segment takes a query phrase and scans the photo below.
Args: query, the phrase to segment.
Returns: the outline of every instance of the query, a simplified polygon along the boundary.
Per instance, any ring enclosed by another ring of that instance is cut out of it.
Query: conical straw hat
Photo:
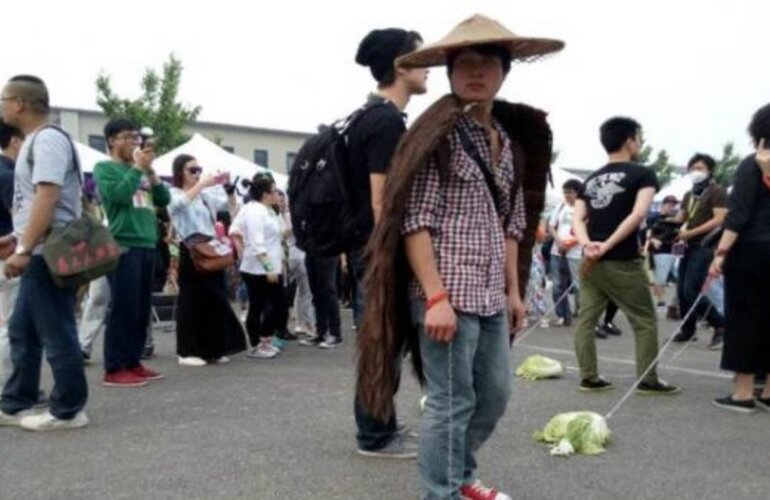
[[[443,38],[437,42],[425,46],[415,51],[400,57],[395,61],[395,66],[406,67],[425,67],[438,66],[446,64],[447,55],[461,48],[474,45],[487,44],[494,44],[504,46],[509,52],[512,59],[533,59],[543,55],[561,50],[565,46],[563,41],[553,39],[524,37],[517,35],[498,22],[482,15],[477,14],[465,20],[459,24]]]

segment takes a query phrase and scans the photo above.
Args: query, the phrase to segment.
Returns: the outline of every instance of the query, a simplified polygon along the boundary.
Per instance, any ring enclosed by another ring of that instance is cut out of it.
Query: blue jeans
[[[146,340],[151,313],[153,275],[154,269],[155,249],[141,248],[128,248],[120,257],[117,268],[108,276],[109,283],[112,293],[104,339],[104,361],[106,374],[113,373],[138,366]]]
[[[682,315],[686,314],[693,306],[700,293],[701,289],[707,278],[710,264],[713,258],[713,250],[703,248],[698,245],[687,246],[686,254],[680,259],[679,276],[677,285],[680,310]],[[682,325],[681,332],[688,337],[695,334],[697,319],[705,315],[710,300],[704,297],[699,301],[695,314],[690,315],[687,322]],[[715,328],[724,326],[724,319],[717,308],[711,307],[708,311],[706,318],[709,324]]]
[[[5,413],[12,414],[31,408],[38,401],[42,355],[44,350],[53,375],[54,385],[50,395],[50,411],[55,417],[66,420],[71,419],[85,406],[88,396],[88,389],[84,371],[74,312],[76,297],[76,289],[58,287],[53,282],[42,256],[33,256],[20,281],[19,293],[9,325],[9,333],[13,371],[3,390],[0,406]]]
[[[424,304],[420,301],[412,301],[412,317],[419,329],[420,350],[426,381],[425,387],[427,398],[421,423],[418,462],[424,493],[423,499],[458,499],[461,485],[473,483],[476,478],[476,453],[492,433],[503,414],[510,396],[512,377],[509,356],[509,329],[505,312],[486,317],[458,312],[457,331],[452,342],[448,343],[435,341],[426,335],[424,329]]]
[[[580,276],[578,276],[581,259],[574,259],[552,254],[550,257],[553,286],[552,293],[554,302],[556,302],[573,282],[577,283]],[[570,303],[569,295],[556,305],[555,312],[558,317],[570,322],[573,316]],[[579,294],[576,287],[574,290],[576,304],[579,304]]]

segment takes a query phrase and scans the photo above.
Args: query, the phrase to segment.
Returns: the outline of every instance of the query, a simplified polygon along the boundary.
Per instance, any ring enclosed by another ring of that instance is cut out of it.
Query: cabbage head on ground
[[[562,365],[559,361],[539,355],[531,355],[516,369],[516,375],[527,380],[537,380],[551,378],[557,378],[563,375],[564,369]]]
[[[583,411],[558,414],[549,421],[543,430],[534,433],[533,438],[537,441],[552,444],[551,455],[560,456],[569,456],[575,453],[589,455],[599,454],[605,452],[605,445],[610,441],[611,433],[604,417],[594,412]]]

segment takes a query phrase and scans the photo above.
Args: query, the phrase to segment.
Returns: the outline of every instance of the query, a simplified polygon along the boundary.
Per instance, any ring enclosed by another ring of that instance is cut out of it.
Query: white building
[[[280,173],[286,173],[296,153],[307,138],[313,134],[300,132],[197,121],[191,124],[188,131],[191,135],[196,132],[214,140],[221,140],[221,144],[224,149],[241,157]],[[52,107],[51,118],[70,134],[76,140],[100,151],[106,152],[106,143],[103,134],[103,128],[107,121],[106,115],[99,111]]]

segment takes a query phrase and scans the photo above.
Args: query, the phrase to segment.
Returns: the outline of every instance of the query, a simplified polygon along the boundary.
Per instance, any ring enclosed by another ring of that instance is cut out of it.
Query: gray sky
[[[597,130],[603,119],[615,114],[631,115],[644,124],[646,140],[658,149],[666,147],[675,163],[683,164],[696,149],[718,156],[725,141],[734,141],[741,155],[750,152],[745,130],[752,112],[770,100],[770,70],[768,44],[770,4],[767,0],[648,0],[636,2],[603,0],[447,0],[428,2],[415,0],[355,1],[350,0],[249,2],[230,0],[184,4],[158,1],[41,0],[17,4],[19,13],[6,6],[2,28],[5,49],[0,66],[0,80],[18,73],[38,74],[48,83],[54,105],[96,109],[94,80],[101,69],[111,75],[118,94],[135,97],[145,66],[159,67],[172,51],[185,65],[180,96],[184,102],[203,105],[202,120],[306,131],[347,113],[360,104],[374,84],[367,70],[353,62],[358,42],[370,29],[395,26],[418,30],[429,44],[445,34],[460,21],[477,12],[495,18],[518,34],[561,38],[567,43],[564,51],[536,64],[514,66],[500,95],[508,100],[528,103],[549,111],[561,166],[596,167],[604,161]],[[415,98],[407,110],[413,118],[448,89],[444,68],[436,68],[429,77],[429,94]]]

